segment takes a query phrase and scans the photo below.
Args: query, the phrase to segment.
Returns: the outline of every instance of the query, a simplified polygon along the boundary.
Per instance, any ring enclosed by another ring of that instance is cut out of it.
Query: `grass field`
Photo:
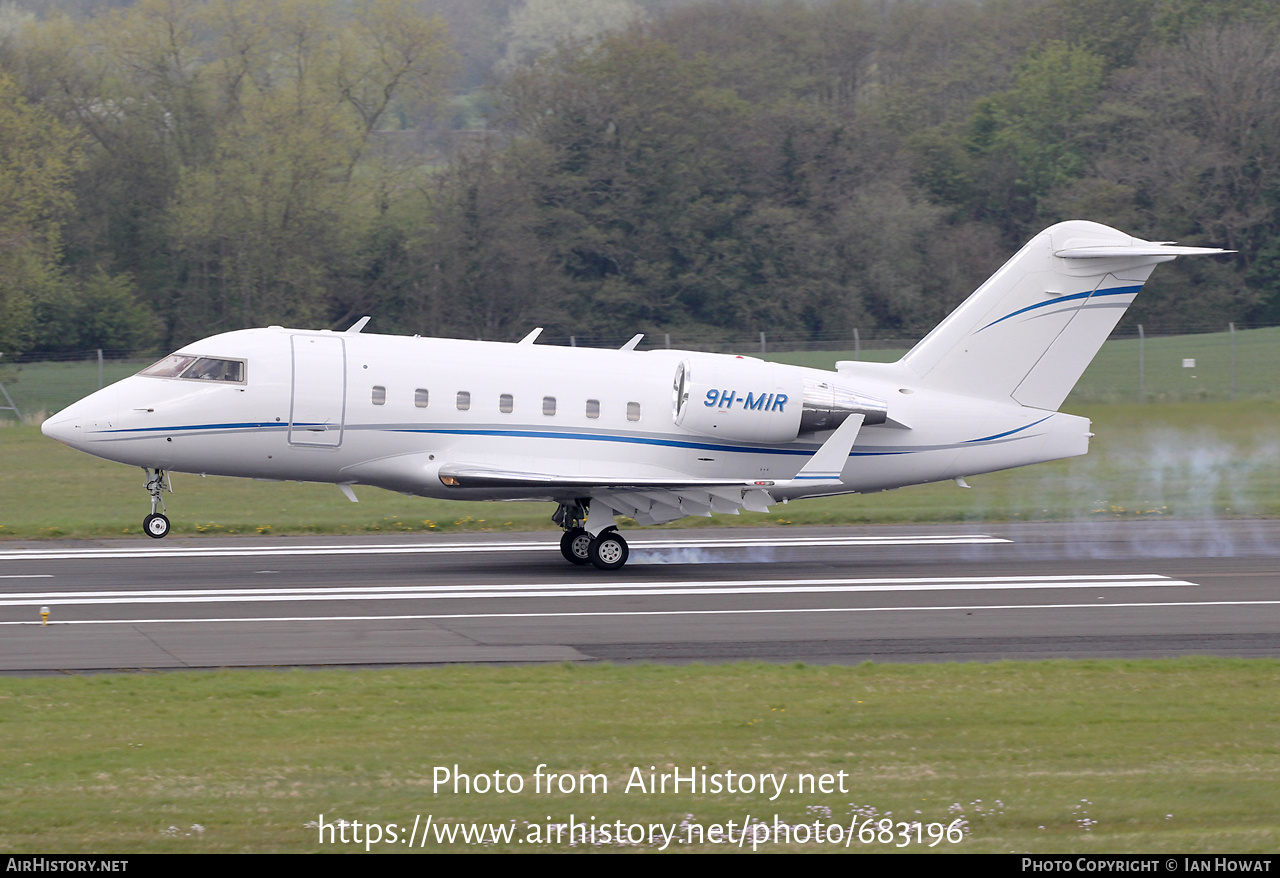
[[[949,482],[870,495],[816,499],[775,507],[772,513],[685,519],[676,525],[834,524],[923,521],[985,521],[1159,517],[1280,516],[1280,403],[1260,399],[1252,402],[1076,406],[1073,411],[1092,418],[1096,436],[1086,457],[971,478],[972,491]],[[358,504],[352,504],[332,485],[277,483],[177,474],[167,504],[176,534],[341,533],[551,529],[551,503],[473,503],[428,500],[357,486]],[[96,459],[46,439],[31,425],[0,429],[0,535],[18,538],[140,535],[141,518],[150,509],[141,470]]]
[[[1280,771],[1280,661],[1189,659],[917,666],[562,666],[401,670],[189,673],[0,680],[0,849],[11,852],[200,852],[337,850],[318,843],[318,818],[411,826],[416,814],[447,824],[470,822],[513,825],[521,838],[551,822],[724,823],[751,819],[792,825],[888,818],[898,823],[954,824],[965,840],[939,843],[935,850],[982,852],[1274,852],[1280,845],[1280,811],[1274,806]],[[637,767],[646,779],[654,772],[787,773],[781,794],[624,791]],[[522,776],[523,790],[500,795],[433,788],[437,766],[454,771]],[[537,765],[552,773],[603,775],[609,791],[535,792]],[[796,790],[796,774],[831,775],[828,792]],[[562,843],[489,844],[487,850],[570,850]],[[894,850],[898,836],[853,849]],[[764,849],[822,850],[793,841]],[[469,849],[431,841],[428,850]],[[401,852],[404,846],[384,843],[373,848]]]

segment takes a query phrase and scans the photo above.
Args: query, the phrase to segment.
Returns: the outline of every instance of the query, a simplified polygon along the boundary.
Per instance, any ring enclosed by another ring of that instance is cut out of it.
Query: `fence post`
[[[103,367],[103,353],[102,349],[97,349],[98,379],[98,389],[101,390],[104,384]]]
[[[1236,397],[1236,339],[1234,322],[1229,323],[1230,343],[1230,397],[1233,402]]]
[[[1145,403],[1145,377],[1144,346],[1145,338],[1143,325],[1138,323],[1139,345],[1139,403]]]
[[[671,349],[671,340],[670,333],[665,333],[664,335],[665,341],[665,345],[666,349]]]
[[[21,421],[22,417],[21,413],[4,387],[3,383],[0,383],[0,395],[2,395],[7,405],[0,406],[0,411],[7,410],[12,410],[17,418]],[[0,358],[3,358],[3,353],[0,353]]]
[[[854,360],[860,360],[860,344],[859,331],[856,327],[853,329],[854,351]]]
[[[576,337],[572,335],[570,337],[570,346],[572,347],[576,347]]]
[[[761,331],[760,334],[760,340],[761,354],[763,357],[766,353],[766,337],[765,332]]]

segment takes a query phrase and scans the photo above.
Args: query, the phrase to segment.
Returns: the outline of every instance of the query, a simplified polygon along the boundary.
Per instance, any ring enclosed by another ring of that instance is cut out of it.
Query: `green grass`
[[[753,818],[798,824],[829,816],[848,825],[851,809],[928,823],[968,822],[966,841],[939,849],[994,852],[1274,852],[1280,845],[1280,812],[1274,807],[1280,767],[1280,663],[1274,660],[1185,660],[857,666],[559,666],[339,672],[233,672],[0,679],[0,849],[12,852],[202,852],[322,850],[313,821],[342,819],[409,825],[418,814],[442,821],[545,823],[578,820],[679,823],[686,815],[703,824]],[[705,766],[708,772],[789,773],[788,789],[773,802],[758,794],[622,792],[634,767],[647,775],[652,765],[659,772]],[[466,774],[521,774],[526,788],[516,795],[434,791],[435,768],[456,766]],[[549,772],[604,774],[608,793],[536,794],[532,774],[541,762]],[[834,775],[847,771],[846,792],[790,792],[797,772]]]
[[[684,519],[673,526],[778,525],[1160,517],[1280,517],[1280,402],[1264,401],[1076,406],[1075,412],[1092,418],[1095,436],[1088,456],[968,479],[973,490],[962,490],[951,482],[868,495],[807,500],[773,507],[773,513]],[[253,534],[434,532],[454,530],[531,530],[552,528],[550,503],[476,503],[428,500],[357,486],[358,504],[349,503],[335,486],[268,482],[175,474],[175,494],[165,497],[176,534]],[[96,459],[44,438],[34,426],[0,428],[0,535],[16,538],[140,535],[141,519],[149,507],[141,470]]]

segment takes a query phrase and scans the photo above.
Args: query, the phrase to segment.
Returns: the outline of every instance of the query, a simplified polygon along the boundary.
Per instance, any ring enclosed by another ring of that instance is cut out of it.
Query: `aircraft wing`
[[[863,415],[855,415],[846,420],[793,478],[784,480],[752,480],[701,479],[650,471],[647,476],[603,477],[500,470],[490,467],[447,464],[440,468],[439,477],[445,485],[464,488],[571,489],[618,514],[632,518],[642,525],[657,524],[693,515],[709,516],[714,512],[737,514],[739,509],[768,513],[770,504],[777,502],[772,491],[834,486],[841,486],[841,472],[864,420]]]
[[[557,474],[502,470],[477,466],[447,465],[440,468],[440,480],[450,487],[569,490],[583,497],[590,497],[594,508],[601,506],[632,519],[643,525],[663,523],[692,515],[709,516],[713,511],[735,514],[742,508],[766,513],[774,499],[766,489],[778,483],[772,481],[748,482],[737,480],[699,479],[678,476],[618,477],[568,476]]]

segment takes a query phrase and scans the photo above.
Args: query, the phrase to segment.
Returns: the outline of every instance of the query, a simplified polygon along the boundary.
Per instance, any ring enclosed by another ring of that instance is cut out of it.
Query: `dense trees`
[[[390,134],[404,120],[424,117],[444,93],[456,63],[441,21],[400,0],[371,0],[347,10],[306,0],[144,0],[76,23],[58,17],[24,30],[13,60],[31,97],[88,143],[78,178],[76,222],[68,227],[68,257],[87,278],[101,271],[125,273],[136,281],[173,341],[264,322],[326,323],[349,285],[359,286],[372,225],[384,194],[404,171]]]
[[[716,0],[284,0],[140,0],[128,6],[80,0],[0,3],[0,350],[173,345],[219,330],[272,322],[339,326],[370,312],[381,330],[513,339],[536,323],[561,336],[686,333],[923,331],[1031,234],[1060,218],[1093,218],[1144,236],[1234,247],[1235,259],[1181,264],[1161,274],[1131,316],[1149,325],[1280,319],[1280,14],[1268,0],[954,0]]]
[[[0,352],[20,350],[35,342],[35,314],[38,304],[55,294],[60,284],[61,228],[71,205],[70,177],[77,150],[76,137],[47,113],[24,100],[10,77],[0,72]]]

